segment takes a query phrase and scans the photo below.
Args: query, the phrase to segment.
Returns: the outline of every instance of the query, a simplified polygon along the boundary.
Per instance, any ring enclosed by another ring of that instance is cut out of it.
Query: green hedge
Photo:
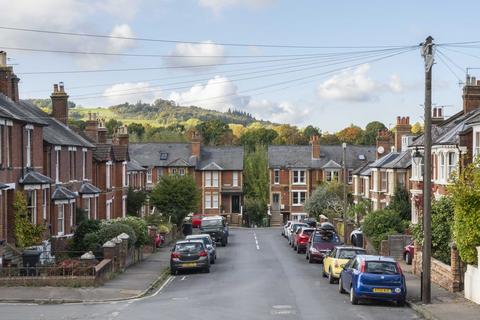
[[[380,245],[382,240],[386,240],[388,236],[394,234],[403,233],[406,227],[406,223],[396,211],[386,210],[380,210],[369,213],[365,218],[362,227],[364,233],[372,243],[376,250],[380,250]]]

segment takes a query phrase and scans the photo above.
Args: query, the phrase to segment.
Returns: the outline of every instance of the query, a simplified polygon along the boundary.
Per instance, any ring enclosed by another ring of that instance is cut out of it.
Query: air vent
[[[160,155],[160,160],[167,160],[168,156],[168,153],[164,152],[161,152]]]

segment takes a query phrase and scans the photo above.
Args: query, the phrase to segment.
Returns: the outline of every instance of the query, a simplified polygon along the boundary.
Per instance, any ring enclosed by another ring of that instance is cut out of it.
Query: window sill
[[[303,183],[292,183],[292,185],[306,185],[306,182],[301,182]]]
[[[304,206],[304,204],[292,204],[292,207],[299,207]]]

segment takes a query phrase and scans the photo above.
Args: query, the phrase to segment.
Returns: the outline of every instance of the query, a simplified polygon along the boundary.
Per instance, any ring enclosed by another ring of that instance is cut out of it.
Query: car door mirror
[[[211,249],[214,247],[212,245],[208,244],[207,243],[207,247],[206,245],[207,249]]]

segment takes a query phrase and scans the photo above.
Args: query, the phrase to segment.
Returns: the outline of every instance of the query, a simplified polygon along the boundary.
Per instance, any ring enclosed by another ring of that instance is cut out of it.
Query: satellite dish
[[[379,154],[383,154],[385,151],[383,146],[379,146],[377,149],[377,151]]]

